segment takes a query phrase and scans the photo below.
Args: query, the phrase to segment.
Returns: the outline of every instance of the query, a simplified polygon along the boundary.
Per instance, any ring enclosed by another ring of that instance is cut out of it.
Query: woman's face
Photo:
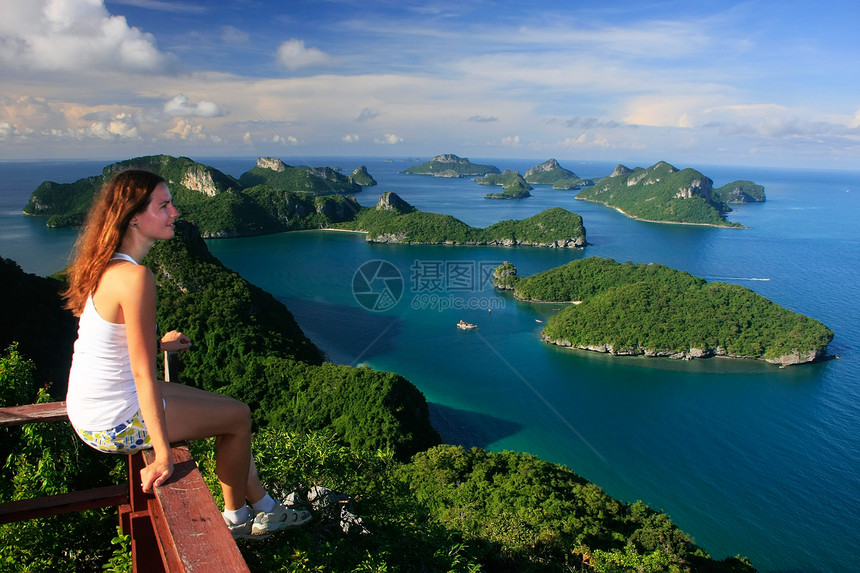
[[[179,213],[173,204],[171,195],[165,183],[159,183],[150,195],[150,200],[145,210],[135,215],[132,221],[137,223],[136,229],[152,240],[160,240],[169,239],[174,236],[174,222],[179,217]]]

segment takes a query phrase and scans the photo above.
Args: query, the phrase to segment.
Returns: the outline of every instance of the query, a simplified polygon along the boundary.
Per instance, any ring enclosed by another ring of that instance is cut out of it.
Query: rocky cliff
[[[187,168],[180,184],[188,189],[200,192],[212,197],[219,193],[218,187],[213,179],[211,169],[201,164],[197,164]]]
[[[260,168],[272,170],[278,172],[283,172],[288,166],[281,160],[277,158],[265,157],[259,157],[257,160],[256,166]]]
[[[772,359],[731,354],[721,347],[714,349],[690,348],[686,350],[677,351],[662,349],[656,349],[640,347],[623,349],[615,349],[612,344],[574,345],[568,340],[563,339],[559,340],[550,339],[547,335],[542,332],[540,337],[543,342],[561,347],[572,348],[618,356],[632,356],[659,357],[686,360],[691,360],[701,358],[722,357],[727,358],[760,360],[783,367],[813,362],[824,357],[825,353],[812,350],[803,353],[799,352],[794,352]]]

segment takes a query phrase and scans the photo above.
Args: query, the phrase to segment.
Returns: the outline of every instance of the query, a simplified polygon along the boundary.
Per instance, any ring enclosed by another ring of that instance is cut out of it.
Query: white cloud
[[[126,139],[131,138],[136,139],[140,137],[138,130],[133,117],[130,114],[122,113],[113,117],[107,124],[107,128],[108,132],[117,136],[117,137]]]
[[[0,122],[0,140],[5,140],[16,134],[16,128],[11,124],[7,122]]]
[[[122,71],[134,73],[154,73],[168,70],[173,62],[172,56],[159,51],[153,36],[129,25],[124,17],[110,15],[102,0],[2,0],[4,16],[0,21],[0,64],[21,70],[60,71],[78,72],[87,71]]]
[[[509,136],[502,139],[501,144],[507,146],[515,146],[515,147],[520,145],[520,135],[514,136]]]
[[[178,139],[186,141],[198,141],[203,140],[207,137],[203,132],[203,126],[199,124],[195,125],[182,118],[179,118],[172,128],[171,128],[163,133],[167,138],[174,139]]]
[[[331,57],[324,52],[316,48],[307,48],[303,40],[295,39],[291,39],[281,44],[277,51],[278,60],[289,70],[294,70],[307,67],[326,65],[331,62]]]
[[[203,100],[193,105],[185,94],[178,94],[164,104],[163,112],[172,117],[188,116],[210,118],[224,115],[218,105],[212,102]]]
[[[359,141],[360,139],[358,134],[347,134],[343,136],[342,141],[343,141],[347,143],[355,143]]]
[[[395,144],[403,142],[403,138],[400,137],[395,134],[391,133],[387,133],[381,138],[376,138],[374,141],[379,144]]]

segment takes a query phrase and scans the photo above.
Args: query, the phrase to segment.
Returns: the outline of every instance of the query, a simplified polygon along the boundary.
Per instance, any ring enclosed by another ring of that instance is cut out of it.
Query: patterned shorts
[[[108,453],[130,453],[145,449],[151,448],[151,440],[141,416],[140,410],[131,419],[110,430],[91,431],[83,430],[75,427],[75,431],[85,443],[97,450]]]

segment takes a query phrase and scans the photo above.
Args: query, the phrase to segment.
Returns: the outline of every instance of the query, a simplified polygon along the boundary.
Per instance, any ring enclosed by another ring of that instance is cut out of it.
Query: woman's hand
[[[173,472],[173,464],[172,460],[160,460],[157,458],[153,463],[146,466],[141,470],[141,483],[143,492],[147,493],[151,493],[153,486],[159,487],[169,479]]]
[[[184,353],[186,351],[190,348],[191,344],[190,338],[180,332],[175,330],[171,330],[162,337],[160,345],[162,351],[174,352],[176,351]]]

